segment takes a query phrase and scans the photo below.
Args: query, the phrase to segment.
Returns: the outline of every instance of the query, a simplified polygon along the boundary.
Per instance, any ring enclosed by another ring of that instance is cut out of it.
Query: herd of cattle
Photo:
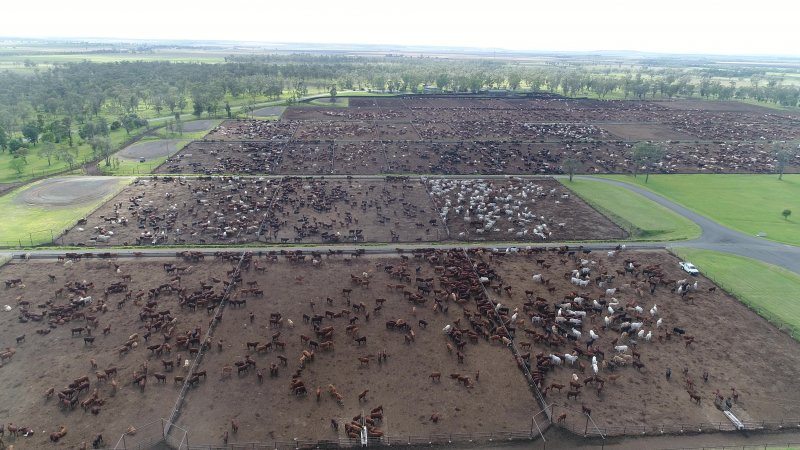
[[[705,108],[707,103],[683,103],[544,98],[539,99],[399,98],[351,99],[350,108],[289,108],[279,122],[250,120],[228,121],[211,131],[204,140],[192,143],[157,169],[161,173],[184,174],[371,174],[394,173],[457,174],[533,173],[550,174],[563,173],[566,159],[580,161],[579,173],[629,173],[635,170],[631,145],[637,140],[650,139],[666,142],[666,156],[653,170],[664,173],[766,173],[776,170],[771,142],[797,139],[800,134],[800,119],[788,113],[767,112],[733,106],[728,109]],[[792,161],[789,166],[796,170],[800,161]]]
[[[648,263],[648,254],[618,249],[601,252],[563,246],[555,248],[461,249],[419,249],[369,265],[373,268],[340,281],[346,287],[320,287],[321,299],[307,302],[302,313],[282,311],[281,302],[267,301],[273,290],[258,281],[282,261],[294,267],[295,279],[286,283],[303,284],[305,269],[365,258],[362,251],[342,256],[341,250],[324,253],[294,251],[251,253],[217,252],[210,263],[201,252],[179,252],[175,261],[159,264],[162,275],[141,278],[135,263],[118,262],[117,255],[69,253],[59,259],[65,275],[46,275],[52,292],[39,303],[24,298],[27,283],[42,287],[45,279],[7,278],[5,292],[17,296],[18,321],[32,327],[2,353],[3,365],[14,364],[15,355],[32,350],[25,345],[31,338],[46,339],[51,332],[83,339],[83,349],[91,352],[98,344],[118,360],[100,364],[92,357],[84,374],[44,391],[44,398],[57,397],[56,407],[67,413],[79,407],[97,416],[124,390],[135,389],[144,393],[151,382],[193,385],[255,373],[258,382],[286,376],[292,397],[314,396],[319,401],[324,393],[340,405],[345,397],[357,394],[331,385],[308,384],[303,371],[320,357],[345,345],[357,349],[366,344],[380,347],[389,340],[399,339],[412,349],[417,340],[441,339],[441,350],[452,356],[455,369],[434,371],[424,376],[434,385],[447,376],[469,391],[491,374],[458,370],[468,355],[478,355],[472,346],[508,347],[509,357],[545,397],[559,396],[568,383],[566,400],[580,402],[584,414],[590,414],[626,370],[648,371],[646,360],[677,341],[686,352],[702,343],[703,330],[690,328],[669,311],[669,302],[695,303],[716,290],[693,279],[677,278],[678,268]],[[208,337],[204,332],[224,318],[215,312],[226,301],[231,314],[242,307],[252,321],[269,318],[267,339],[251,341],[226,333],[226,339]],[[347,423],[333,417],[331,426],[354,439],[363,427],[373,439],[381,436],[382,405]],[[243,356],[218,368],[205,366],[188,373],[189,361],[202,351],[226,352],[231,347]],[[701,401],[698,380],[708,383],[708,372],[694,374],[685,369],[681,379],[692,401]],[[385,363],[391,355],[385,349],[353,360],[352,370]],[[95,277],[70,270],[82,259],[99,260]],[[388,304],[397,309],[397,301],[407,303],[406,315],[386,314]],[[14,418],[8,429],[27,431],[26,418]],[[351,300],[355,290],[375,296],[374,302]],[[527,273],[525,282],[519,283],[508,267]],[[67,428],[55,428],[51,440],[63,439]],[[359,403],[371,400],[369,387],[358,394]],[[373,319],[386,324],[384,333],[369,325]],[[432,410],[429,421],[439,423],[442,411]],[[672,298],[668,302],[650,303],[656,294]],[[299,335],[301,350],[285,341]],[[257,356],[276,358],[265,365]],[[736,402],[740,393],[734,389],[730,397]],[[238,423],[231,421],[232,432],[237,433]],[[113,322],[114,315],[131,318]],[[676,375],[682,363],[674,359]],[[436,332],[428,333],[429,322]]]
[[[387,176],[379,179],[307,177],[193,177],[155,176],[141,178],[64,234],[64,241],[74,245],[107,245],[148,246],[178,244],[307,243],[422,242],[456,240],[506,240],[543,242],[561,239],[616,239],[624,236],[624,232],[552,179],[459,180],[439,178],[413,178],[405,176]]]

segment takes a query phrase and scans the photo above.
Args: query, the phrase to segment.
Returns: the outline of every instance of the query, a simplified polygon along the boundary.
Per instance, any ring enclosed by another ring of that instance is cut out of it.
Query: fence
[[[179,450],[281,450],[343,448],[360,447],[362,442],[358,439],[308,440],[294,440],[258,442],[232,443],[220,445],[189,444],[185,430],[181,429],[180,440],[169,441],[169,436],[164,437],[150,435],[139,440],[134,440],[140,433],[141,429],[133,436],[123,436],[114,450],[131,450],[148,449],[163,445]],[[509,442],[532,441],[540,439],[538,432],[534,431],[502,431],[497,432],[434,434],[427,436],[408,435],[404,436],[386,436],[379,438],[370,438],[368,446],[372,447],[391,446],[428,446],[435,445],[439,446],[473,444],[491,445]],[[168,422],[163,419],[147,425],[157,431],[159,424]]]
[[[134,432],[123,434],[119,439],[114,447],[115,450],[138,450],[151,449],[161,445],[165,445],[171,449],[182,450],[188,450],[188,435],[187,431],[163,419],[159,419],[137,428]],[[169,432],[165,431],[169,428]]]
[[[682,434],[692,434],[727,431],[737,431],[735,427],[730,421],[693,424],[655,425],[626,425],[614,427],[586,427],[581,419],[579,423],[571,422],[566,422],[556,425],[577,435],[589,438],[603,436],[655,436],[669,434],[675,435]],[[800,430],[800,419],[782,419],[780,420],[771,420],[742,422],[746,431],[773,431]]]
[[[788,442],[786,443],[771,443],[748,445],[730,445],[714,446],[692,447],[680,447],[665,449],[662,450],[751,450],[757,450],[761,449],[765,450],[772,449],[795,449],[800,448],[800,442]]]

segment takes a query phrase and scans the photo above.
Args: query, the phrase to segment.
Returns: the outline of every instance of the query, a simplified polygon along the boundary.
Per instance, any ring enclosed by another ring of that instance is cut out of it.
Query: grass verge
[[[795,300],[800,297],[800,276],[783,268],[740,256],[713,251],[687,248],[672,248],[671,251],[683,259],[691,261],[706,276],[761,316],[790,334],[796,339],[800,339],[800,303]]]
[[[663,241],[668,241],[692,239],[699,237],[701,233],[700,227],[687,219],[657,204],[642,196],[624,188],[600,182],[575,177],[572,182],[565,178],[560,180],[564,186],[571,190],[593,207],[630,233],[630,240]]]
[[[800,246],[800,178],[800,174],[788,174],[783,176],[783,180],[778,180],[776,175],[683,174],[674,175],[651,175],[648,183],[644,184],[644,176],[637,177],[618,175],[607,177],[639,186],[661,195],[730,228],[737,230],[752,236],[762,232],[766,234],[766,239]],[[784,209],[792,210],[792,215],[785,219],[781,214]]]

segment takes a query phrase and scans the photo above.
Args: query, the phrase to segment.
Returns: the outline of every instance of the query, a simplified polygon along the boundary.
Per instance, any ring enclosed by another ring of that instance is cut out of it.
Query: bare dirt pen
[[[178,294],[163,287],[156,299],[149,299],[148,291],[163,285],[186,288],[190,292],[201,290],[201,282],[213,286],[209,292],[218,297],[222,292],[222,283],[213,283],[212,278],[224,279],[230,264],[211,261],[187,262],[173,258],[146,259],[100,259],[95,257],[70,263],[34,260],[7,264],[0,269],[0,279],[5,280],[21,279],[12,287],[2,287],[2,305],[12,306],[10,311],[0,313],[0,346],[13,348],[17,352],[9,359],[3,359],[1,370],[5,387],[0,392],[0,412],[5,422],[35,430],[33,435],[12,437],[7,428],[4,441],[20,448],[44,448],[53,446],[48,437],[63,424],[68,432],[59,442],[60,446],[75,448],[83,441],[91,443],[96,434],[103,434],[106,446],[113,446],[130,425],[138,426],[169,414],[181,385],[173,382],[174,375],[185,375],[181,370],[165,371],[160,359],[175,361],[187,358],[188,354],[176,347],[175,336],[196,326],[207,328],[206,312],[191,313],[178,307]],[[171,312],[157,316],[165,323],[176,318],[174,335],[168,342],[172,347],[171,353],[164,349],[158,357],[147,346],[164,343],[168,325],[151,329],[152,336],[145,341],[146,325],[157,320],[140,320],[145,302],[158,301],[152,311]],[[74,407],[60,405],[59,393],[68,389],[69,384],[80,377],[88,377],[89,388],[77,394]],[[92,297],[92,302],[84,307],[69,308],[71,298],[82,298],[75,283],[90,285],[82,295]],[[193,269],[181,274],[180,284],[170,283],[176,274],[167,274],[162,266],[165,262]],[[109,294],[105,311],[101,308],[104,290],[115,283],[127,284],[127,291]],[[145,363],[149,365],[145,388],[133,384],[134,372],[143,373],[142,367]],[[97,415],[93,414],[90,405],[85,409],[80,405],[92,397],[97,392]],[[118,369],[106,380],[99,380],[96,375],[112,368]],[[134,333],[139,336],[125,353],[120,352]],[[30,313],[24,323],[19,319],[25,306]],[[166,383],[160,383],[153,373],[166,374]],[[96,326],[80,316],[96,317]],[[128,291],[132,297],[120,306]],[[97,368],[92,368],[91,359],[96,360]],[[48,397],[46,393],[52,388],[55,392]],[[94,342],[84,342],[90,335]],[[118,386],[115,393],[112,378]],[[59,288],[64,294],[55,295]]]
[[[552,251],[523,255],[484,255],[475,257],[488,262],[498,275],[490,284],[497,286],[502,282],[503,289],[489,289],[491,299],[519,312],[516,344],[524,354],[530,351],[532,371],[541,371],[541,387],[548,390],[546,398],[554,406],[554,418],[566,413],[564,424],[582,433],[586,422],[581,406],[590,408],[592,418],[604,433],[618,434],[657,429],[661,426],[671,426],[726,422],[726,418],[714,403],[717,389],[724,398],[739,394],[732,411],[742,420],[757,421],[800,417],[800,397],[793,372],[777,368],[796,367],[800,362],[800,345],[701,276],[694,278],[679,269],[677,259],[665,252],[625,251],[610,257],[605,252],[575,253],[575,258]],[[574,328],[582,334],[578,340],[544,335],[558,322],[564,335]],[[585,287],[571,283],[572,269],[590,268]],[[699,287],[682,296],[671,291],[678,280],[686,279],[691,287],[696,281]],[[643,338],[634,330],[627,338],[620,335],[625,323],[642,322]],[[594,350],[602,383],[584,381],[593,375],[591,355]],[[581,319],[569,310],[586,312],[581,326],[568,322],[569,318]],[[655,293],[651,294],[645,268],[654,272]],[[549,367],[551,353],[561,358],[561,366]],[[564,353],[580,355],[574,366],[569,365]],[[591,329],[600,336],[588,349]],[[533,274],[541,274],[547,285],[532,281]],[[580,390],[570,386],[573,373],[577,375]],[[632,261],[636,276],[624,269]],[[615,300],[619,303],[610,315],[607,309]],[[568,398],[568,391],[580,392],[576,398]],[[618,352],[614,346],[627,345],[627,350]],[[612,323],[605,327],[605,316],[613,317]],[[699,403],[690,397],[689,390],[699,398]],[[576,296],[583,297],[582,306],[576,303]],[[538,317],[539,325],[532,322],[529,316]],[[615,359],[621,361],[617,368],[611,368]],[[616,277],[608,283],[604,274]],[[503,290],[511,286],[512,297]],[[530,300],[526,299],[526,290],[532,291]],[[529,351],[522,342],[533,344]],[[703,372],[708,372],[708,382],[703,379]],[[641,368],[634,367],[633,362],[644,364]],[[657,305],[656,316],[649,313]],[[600,288],[597,278],[606,283]],[[553,390],[554,383],[564,387]],[[554,319],[560,310],[562,319]],[[650,342],[644,338],[652,332]],[[665,376],[671,368],[671,379]],[[539,305],[537,296],[545,300]]]
[[[201,369],[208,371],[208,381],[191,392],[178,424],[189,428],[193,442],[221,443],[224,432],[229,432],[229,442],[290,441],[294,438],[319,440],[345,438],[345,424],[362,412],[368,415],[373,408],[383,406],[383,418],[375,424],[385,434],[394,437],[500,430],[528,431],[532,413],[539,409],[508,349],[500,343],[478,340],[463,347],[464,361],[460,364],[455,351],[448,351],[449,338],[441,331],[448,322],[463,316],[460,307],[450,302],[448,314],[432,311],[434,294],[419,296],[427,301],[414,306],[403,292],[419,293],[414,278],[439,280],[432,263],[411,257],[405,269],[409,279],[391,275],[407,263],[397,257],[323,257],[318,264],[285,261],[283,257],[271,263],[258,259],[263,270],[244,271],[242,287],[253,281],[266,290],[263,298],[242,294],[233,298],[247,299],[243,307],[228,307],[215,333],[212,349],[204,358]],[[293,395],[290,383],[304,350],[315,353],[300,373],[306,395]],[[320,337],[302,315],[321,315],[320,330],[331,326],[334,330],[330,337]],[[235,361],[242,361],[248,353],[256,366],[237,375]],[[387,327],[386,322],[401,319],[408,323],[410,331]],[[450,377],[451,372],[469,376],[471,388]],[[258,352],[245,343],[272,344],[270,349]],[[281,313],[281,324],[270,323],[271,314]],[[331,384],[342,397],[341,403],[328,391]],[[277,376],[270,376],[270,363],[279,367]],[[431,372],[441,372],[441,380],[431,381]],[[231,431],[231,418],[238,423],[238,434]],[[352,281],[352,277],[370,281],[367,286]],[[334,342],[328,351],[321,347],[324,341]],[[377,359],[382,351],[389,355],[383,363]],[[375,310],[379,298],[385,299],[380,310]],[[223,373],[224,365],[233,368],[230,375]],[[339,424],[338,432],[331,427],[332,418]],[[261,370],[264,380],[259,382],[255,370]],[[415,334],[412,342],[405,341],[411,330]],[[362,304],[366,307],[358,312],[351,306]],[[347,333],[351,321],[358,331]],[[357,337],[367,338],[362,345],[353,340]],[[350,289],[349,304],[342,289]],[[439,414],[438,423],[431,421],[432,414]],[[309,345],[311,340],[321,343],[319,348]],[[316,397],[317,386],[322,390],[319,401]],[[464,306],[474,311],[474,301]],[[221,352],[216,344],[220,339],[223,344]],[[358,396],[367,389],[363,401]],[[278,358],[286,357],[287,366]],[[427,329],[419,321],[427,321]]]
[[[503,179],[453,179],[431,178],[426,181],[440,214],[446,218],[451,238],[470,241],[548,241],[621,239],[627,236],[626,232],[577,197],[555,180],[546,178],[538,179],[507,178]]]
[[[177,150],[177,145],[182,141],[178,140],[160,140],[158,141],[148,141],[135,143],[117,152],[115,156],[125,160],[138,160],[143,157],[148,161],[152,159],[168,156]]]
[[[658,173],[763,173],[775,170],[770,141],[796,139],[800,134],[800,119],[797,115],[746,105],[696,101],[604,101],[550,97],[532,98],[409,97],[354,99],[347,108],[319,108],[297,107],[287,109],[280,121],[225,121],[205,138],[209,141],[231,141],[228,147],[205,143],[191,145],[171,158],[158,170],[163,173],[337,174],[421,173],[476,174],[544,174],[563,173],[563,162],[570,158],[580,161],[580,173],[628,173],[633,171],[632,144],[640,140],[667,141],[665,159],[655,168]],[[792,162],[789,171],[799,170],[800,162]],[[213,151],[203,152],[206,146],[213,147]]]

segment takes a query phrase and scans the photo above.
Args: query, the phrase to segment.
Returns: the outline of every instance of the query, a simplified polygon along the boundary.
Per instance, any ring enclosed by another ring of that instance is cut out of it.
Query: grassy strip
[[[800,339],[800,303],[795,300],[800,297],[800,276],[783,268],[740,256],[706,250],[683,248],[672,248],[673,252],[683,259],[693,262],[703,274],[757,313],[781,329],[789,333],[796,339]]]
[[[701,230],[696,224],[638,194],[632,192],[624,188],[600,182],[575,177],[571,183],[566,179],[560,180],[564,186],[571,190],[593,207],[630,233],[630,240],[649,241],[666,241],[692,239],[700,236]]]
[[[723,225],[750,235],[765,232],[768,239],[800,246],[800,175],[794,174],[784,175],[783,180],[778,180],[776,175],[689,174],[651,176],[648,183],[644,184],[644,177],[637,177],[618,175],[608,177],[640,186],[668,198],[673,201],[706,216]],[[781,214],[785,208],[793,212],[787,221]]]
[[[94,202],[75,206],[49,207],[34,206],[16,203],[16,198],[20,193],[36,184],[21,187],[0,198],[0,209],[4,215],[4,220],[0,221],[0,245],[9,247],[26,246],[34,246],[42,244],[51,243],[53,238],[61,234],[63,230],[71,227],[80,219],[117,194],[134,179],[131,178],[119,178],[115,189],[108,195]]]

